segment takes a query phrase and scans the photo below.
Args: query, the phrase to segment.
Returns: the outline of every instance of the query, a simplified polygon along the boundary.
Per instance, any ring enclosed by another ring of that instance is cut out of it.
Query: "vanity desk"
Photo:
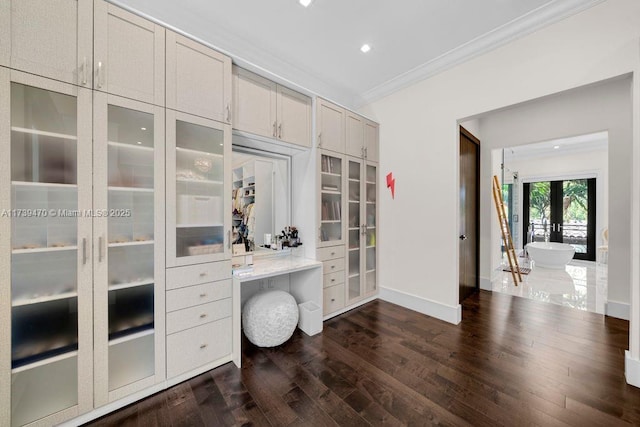
[[[234,271],[232,284],[233,300],[232,320],[233,326],[233,361],[237,367],[241,367],[241,345],[242,341],[241,320],[241,310],[246,300],[258,292],[269,289],[279,289],[289,292],[299,304],[312,302],[322,314],[323,294],[323,281],[322,262],[291,255],[290,250],[280,253],[275,251],[271,253],[254,255],[253,262],[253,269],[249,271]],[[300,329],[309,335],[313,335],[322,330],[322,316],[311,324],[299,325]]]

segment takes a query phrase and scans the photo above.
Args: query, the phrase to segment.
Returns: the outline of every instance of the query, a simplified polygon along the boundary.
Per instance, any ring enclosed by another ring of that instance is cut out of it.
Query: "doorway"
[[[523,236],[526,236],[525,242],[545,241],[566,243],[572,245],[575,249],[574,259],[596,261],[596,178],[590,178],[547,181],[527,182],[523,183]]]
[[[460,151],[459,164],[460,174],[459,203],[460,207],[459,228],[459,303],[478,290],[479,282],[479,262],[478,258],[479,248],[479,189],[480,153],[479,140],[460,125]]]

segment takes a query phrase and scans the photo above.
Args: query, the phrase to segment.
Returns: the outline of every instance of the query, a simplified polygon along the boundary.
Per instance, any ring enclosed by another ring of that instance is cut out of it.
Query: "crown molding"
[[[550,3],[542,6],[510,22],[447,52],[432,60],[420,65],[369,90],[354,99],[354,103],[360,107],[373,102],[420,81],[428,78],[469,60],[486,53],[524,36],[532,33],[542,28],[597,5],[606,0],[564,0]]]

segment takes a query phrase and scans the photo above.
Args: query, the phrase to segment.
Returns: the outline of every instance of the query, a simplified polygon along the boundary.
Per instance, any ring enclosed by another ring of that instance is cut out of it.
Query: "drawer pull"
[[[331,279],[331,282],[335,282],[335,279]]]
[[[202,298],[206,297],[208,295],[205,293],[201,293],[200,296]]]
[[[204,314],[204,313],[200,315],[201,320],[202,318],[206,318],[207,316],[207,314]]]
[[[333,298],[332,297],[331,302],[335,302],[335,298]]]
[[[334,254],[335,256],[335,252],[331,252],[332,257]]]
[[[201,344],[200,347],[200,349],[204,349],[209,345],[205,344]]]
[[[207,274],[206,272],[202,272],[201,274],[200,272],[200,277],[204,277],[208,275]]]
[[[335,269],[335,265],[333,265],[332,264],[331,269]]]

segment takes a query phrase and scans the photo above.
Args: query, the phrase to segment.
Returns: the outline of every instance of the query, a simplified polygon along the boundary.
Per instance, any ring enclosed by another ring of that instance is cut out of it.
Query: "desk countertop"
[[[317,261],[305,258],[288,255],[284,256],[254,257],[253,271],[244,271],[234,274],[234,278],[242,282],[280,275],[310,269],[322,267],[322,262]]]

